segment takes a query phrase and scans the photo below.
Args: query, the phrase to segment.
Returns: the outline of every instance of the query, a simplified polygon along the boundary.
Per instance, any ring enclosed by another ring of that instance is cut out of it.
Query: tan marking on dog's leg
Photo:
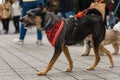
[[[115,51],[112,53],[115,55],[117,55],[119,51],[119,47],[118,43],[113,43],[112,45]]]
[[[41,75],[46,75],[46,73],[50,70],[57,59],[61,53],[55,53],[52,58],[47,67],[43,70],[37,73],[38,75],[43,76]]]
[[[62,49],[69,63],[69,65],[66,71],[69,72],[71,72],[73,67],[73,62],[71,56],[70,56],[68,48],[64,45],[63,44]]]
[[[86,70],[94,70],[95,66],[96,67],[100,60],[99,50],[95,50],[93,43],[92,42],[93,51],[94,49],[95,59],[95,63],[94,61],[93,65],[92,65]]]
[[[114,62],[112,56],[108,50],[102,45],[101,44],[99,49],[105,53],[108,57],[110,62],[110,68],[114,67]]]

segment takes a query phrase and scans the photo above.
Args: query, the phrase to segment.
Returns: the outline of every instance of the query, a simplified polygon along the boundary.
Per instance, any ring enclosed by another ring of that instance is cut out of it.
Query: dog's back
[[[91,8],[93,9],[90,9],[84,14],[89,15],[89,14],[92,15],[97,15],[102,17],[102,15],[100,11],[95,8]]]

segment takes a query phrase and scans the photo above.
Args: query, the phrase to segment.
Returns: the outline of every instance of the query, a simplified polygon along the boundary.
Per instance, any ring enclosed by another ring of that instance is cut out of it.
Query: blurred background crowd
[[[9,30],[9,21],[12,20],[13,20],[13,22],[15,29],[14,34],[15,32],[15,34],[20,32],[19,21],[21,14],[22,8],[19,4],[21,0],[0,0],[0,20],[3,26],[2,27],[2,28],[4,32],[4,34],[8,34]],[[59,14],[58,13],[63,11],[63,12],[70,10],[71,10],[72,7],[74,11],[73,11],[75,14],[86,9],[91,6],[92,3],[99,2],[100,0],[48,0],[47,9],[48,10],[55,13],[55,14]],[[119,1],[120,0],[103,0],[102,4],[101,2],[102,5],[99,6],[100,9],[101,7],[103,11],[100,12],[103,13],[104,13],[104,18],[106,26],[110,26],[110,28],[119,21],[120,13],[120,6],[117,7],[119,8],[116,7]],[[112,18],[114,19],[111,21],[109,21],[111,17],[112,14],[113,16]],[[70,4],[72,4],[73,3],[73,7],[71,6],[67,6]],[[103,7],[103,4],[104,4],[105,7]],[[65,4],[66,6],[63,5]],[[63,3],[61,2],[63,1]],[[73,2],[71,3],[69,2]]]

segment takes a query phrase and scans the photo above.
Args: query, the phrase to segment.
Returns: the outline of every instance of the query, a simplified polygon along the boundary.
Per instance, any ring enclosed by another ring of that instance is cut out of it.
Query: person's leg
[[[9,29],[9,23],[10,19],[8,17],[6,20],[6,33],[8,33]]]
[[[42,32],[39,30],[37,30],[37,40],[36,44],[41,45],[42,43]],[[33,8],[37,7],[37,2],[33,4],[32,2]],[[42,4],[44,5],[43,2]]]
[[[7,34],[8,32],[8,19],[3,19],[3,21],[2,19],[3,27],[5,31],[4,33]]]
[[[67,18],[66,17],[64,12],[60,12],[60,13],[63,18]]]
[[[19,22],[20,16],[16,16],[15,19],[15,21],[16,33],[19,33]]]
[[[5,28],[5,19],[2,19],[3,30],[7,30]]]
[[[17,29],[16,28],[16,16],[13,16],[13,23],[15,28],[15,32],[13,33],[15,33]]]
[[[30,2],[23,2],[23,6],[22,10],[23,8],[22,12],[22,16],[25,16],[27,11],[36,7],[37,5],[37,1],[34,1]],[[27,30],[25,29],[23,24],[21,24],[20,33],[19,39],[22,40],[24,40],[26,33]]]
[[[41,45],[42,43],[42,32],[39,30],[37,30],[37,40],[36,44]]]
[[[24,40],[26,33],[27,30],[24,28],[24,24],[21,24],[20,31],[19,39],[22,40]],[[23,16],[25,16],[27,11],[29,10],[29,5],[27,5],[27,2],[23,2],[22,15]]]
[[[2,19],[3,30],[5,30],[5,19]]]

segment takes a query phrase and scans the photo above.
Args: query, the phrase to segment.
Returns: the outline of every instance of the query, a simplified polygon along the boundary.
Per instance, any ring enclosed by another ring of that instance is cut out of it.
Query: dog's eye
[[[34,14],[29,13],[27,14],[29,17],[33,15]]]

